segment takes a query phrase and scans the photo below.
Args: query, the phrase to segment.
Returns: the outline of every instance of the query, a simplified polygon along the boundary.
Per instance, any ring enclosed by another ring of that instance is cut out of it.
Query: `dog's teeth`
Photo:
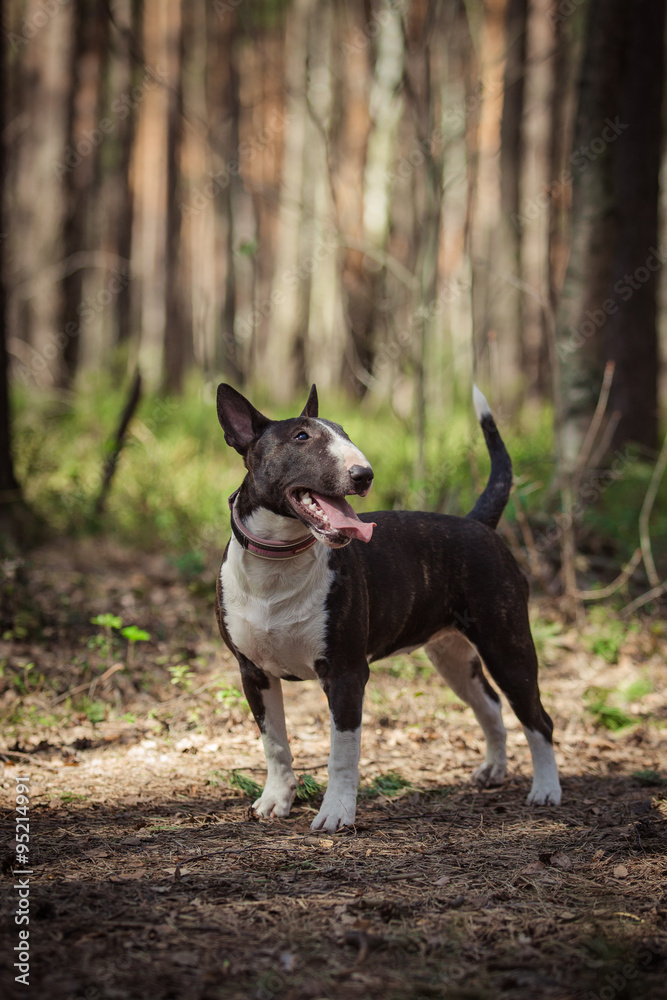
[[[310,497],[309,493],[305,492],[307,493],[302,494],[301,501],[304,505],[310,506],[314,503],[313,499]]]

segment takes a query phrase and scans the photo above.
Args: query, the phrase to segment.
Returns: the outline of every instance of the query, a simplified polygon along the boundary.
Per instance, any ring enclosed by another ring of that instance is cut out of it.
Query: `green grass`
[[[632,772],[632,776],[637,780],[640,785],[650,787],[648,786],[663,785],[667,784],[667,778],[663,777],[659,772],[651,769],[645,769]]]
[[[392,771],[374,778],[370,785],[360,787],[360,795],[366,798],[374,798],[378,796],[393,797],[401,793],[403,790],[412,788],[411,783],[396,772]]]
[[[591,609],[588,616],[589,625],[588,632],[584,637],[584,644],[589,651],[602,657],[606,662],[613,664],[618,662],[619,654],[628,637],[639,630],[639,626],[635,623],[628,623],[614,616],[614,612],[603,606],[598,606]]]
[[[250,799],[254,800],[261,796],[262,790],[262,786],[245,774],[237,770],[232,770],[225,773],[218,771],[213,772],[215,776],[224,779],[229,786],[240,791]]]
[[[590,687],[585,694],[585,708],[593,717],[598,727],[614,732],[621,730],[637,722],[637,719],[627,714],[621,707],[610,702],[613,693],[607,689],[599,687]]]
[[[297,800],[304,801],[310,801],[319,797],[324,791],[324,786],[319,783],[315,778],[305,773],[298,777],[298,781],[296,793]]]
[[[32,508],[54,532],[69,535],[99,532],[135,549],[169,552],[183,578],[195,581],[207,568],[207,557],[220,553],[228,534],[227,496],[239,485],[246,471],[238,454],[226,446],[216,416],[214,399],[201,378],[192,378],[183,398],[144,397],[131,424],[105,512],[99,521],[92,515],[107,447],[124,404],[124,394],[100,376],[90,377],[71,400],[16,389],[13,394],[16,469]],[[320,398],[321,415],[341,423],[373,464],[376,476],[370,497],[353,501],[357,510],[405,508],[464,514],[471,508],[488,475],[489,459],[468,398],[447,405],[434,398],[427,413],[426,474],[416,477],[417,444],[411,420],[402,420],[373,394],[358,403],[329,391]],[[554,482],[552,416],[549,406],[520,413],[500,427],[513,461],[517,486],[504,517],[514,524],[519,500],[531,519],[537,541],[551,524],[557,504]],[[619,474],[599,492],[594,505],[582,505],[581,526],[613,541],[620,560],[634,549],[637,539],[637,517],[652,469],[629,455],[619,465]],[[667,558],[667,477],[656,500],[651,526],[656,560]],[[300,412],[304,399],[282,408],[271,405],[259,394],[249,393],[260,408],[276,419]]]

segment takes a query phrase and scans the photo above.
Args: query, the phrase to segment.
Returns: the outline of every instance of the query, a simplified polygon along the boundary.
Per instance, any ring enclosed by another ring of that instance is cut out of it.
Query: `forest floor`
[[[544,703],[553,718],[564,792],[561,808],[525,806],[532,771],[525,738],[508,708],[509,776],[503,788],[478,792],[468,780],[484,751],[473,714],[448,692],[419,655],[380,664],[372,672],[364,713],[361,790],[356,826],[334,835],[312,835],[309,828],[326,775],[329,712],[316,684],[285,684],[288,727],[304,795],[287,820],[259,821],[251,815],[248,785],[264,777],[262,747],[240,692],[237,669],[215,633],[212,584],[216,567],[193,567],[91,541],[46,546],[24,561],[4,565],[4,632],[0,641],[0,742],[3,884],[0,936],[0,988],[3,996],[97,1000],[135,998],[297,1000],[344,997],[401,1000],[405,998],[664,998],[667,961],[667,633],[658,618],[631,630],[611,618],[574,630],[544,601],[534,605]],[[28,783],[29,877],[16,861],[16,791],[23,776]],[[13,916],[18,906],[29,916],[29,988],[14,981],[19,931]],[[92,617],[111,613],[151,635],[131,648],[116,623],[91,624]],[[19,879],[29,886],[28,904],[19,901]]]

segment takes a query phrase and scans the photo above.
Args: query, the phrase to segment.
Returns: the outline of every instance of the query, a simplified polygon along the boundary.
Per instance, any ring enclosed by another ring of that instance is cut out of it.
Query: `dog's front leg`
[[[261,796],[253,804],[253,809],[261,817],[287,817],[296,793],[297,781],[292,768],[292,758],[286,730],[281,682],[276,678],[265,674],[246,658],[240,658],[240,665],[244,692],[261,733],[267,766],[267,780]]]
[[[362,711],[364,687],[368,676],[368,668],[365,662],[358,677],[345,676],[336,678],[320,677],[329,702],[331,726],[331,744],[328,762],[328,784],[320,810],[311,825],[311,829],[334,832],[344,825],[354,825],[359,777],[359,767]]]

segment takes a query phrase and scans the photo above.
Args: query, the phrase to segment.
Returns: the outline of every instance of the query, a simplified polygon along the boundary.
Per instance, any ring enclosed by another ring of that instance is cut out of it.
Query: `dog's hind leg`
[[[267,767],[267,780],[261,796],[253,804],[253,809],[261,817],[288,817],[296,792],[297,781],[292,768],[292,758],[286,730],[281,683],[279,679],[265,674],[243,656],[239,659],[244,692],[261,733]]]
[[[486,680],[479,658],[470,643],[456,631],[452,630],[440,635],[426,645],[425,650],[436,669],[449,685],[458,697],[470,705],[484,733],[486,741],[486,760],[472,772],[472,781],[483,787],[502,784],[506,773],[506,733],[502,719],[500,697]]]
[[[529,805],[560,805],[561,790],[552,742],[553,724],[541,702],[538,681],[538,663],[526,612],[522,612],[513,622],[513,628],[494,627],[487,621],[483,630],[471,629],[478,650],[492,678],[507,697],[513,710],[521,723],[529,745],[533,766],[533,784],[527,799]]]

